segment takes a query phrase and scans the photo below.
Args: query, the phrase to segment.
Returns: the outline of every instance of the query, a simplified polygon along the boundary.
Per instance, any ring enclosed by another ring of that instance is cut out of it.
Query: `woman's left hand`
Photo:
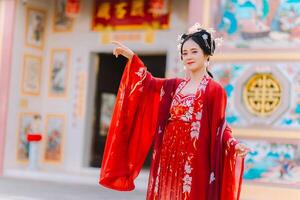
[[[239,143],[235,145],[235,148],[237,155],[243,158],[248,154],[251,150],[249,147],[242,143]]]

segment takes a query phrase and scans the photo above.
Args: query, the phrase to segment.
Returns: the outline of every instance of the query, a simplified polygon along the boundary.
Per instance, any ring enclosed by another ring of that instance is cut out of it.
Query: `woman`
[[[113,52],[115,56],[122,55],[129,59],[122,78],[113,115],[112,121],[107,140],[101,169],[100,184],[116,190],[134,190],[134,180],[140,172],[143,163],[151,145],[154,143],[154,147],[150,172],[147,195],[147,199],[156,199],[169,200],[174,199],[221,200],[235,200],[239,198],[243,165],[243,159],[250,149],[243,144],[239,143],[232,137],[230,128],[225,123],[226,94],[223,88],[211,78],[207,68],[210,56],[214,54],[215,42],[211,34],[196,23],[187,34],[182,35],[179,47],[182,60],[189,74],[189,79],[160,79],[152,77],[140,59],[130,49],[118,42],[114,42],[117,46]]]

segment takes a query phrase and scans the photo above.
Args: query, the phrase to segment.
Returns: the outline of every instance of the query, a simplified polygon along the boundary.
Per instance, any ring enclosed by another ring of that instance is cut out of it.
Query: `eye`
[[[191,52],[193,53],[197,53],[199,51],[195,50],[193,51]]]
[[[185,52],[183,53],[181,54],[183,55],[187,55],[187,53]]]

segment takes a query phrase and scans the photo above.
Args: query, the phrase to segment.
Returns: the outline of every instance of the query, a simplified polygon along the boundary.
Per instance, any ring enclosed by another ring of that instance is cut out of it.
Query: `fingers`
[[[129,59],[131,59],[133,55],[134,54],[132,50],[131,50],[127,47],[121,43],[117,41],[113,41],[110,43],[117,45],[117,47],[113,50],[113,54],[117,57],[121,54],[123,56]]]
[[[125,44],[124,46],[123,44],[119,42],[114,40],[115,41],[110,42],[113,44],[117,45],[117,46],[125,48]]]
[[[121,47],[116,47],[115,49],[114,47],[113,54],[113,55],[117,56],[115,57],[117,58],[119,54],[122,54],[123,50]]]
[[[113,50],[113,55],[115,55],[116,59],[118,57],[117,48],[116,48],[114,49]]]
[[[238,156],[244,158],[246,157],[247,153],[248,152],[243,152],[245,153],[238,153]]]
[[[238,156],[242,157],[242,158],[246,157],[246,156],[251,150],[250,148],[243,144],[240,143],[236,145],[236,149]]]

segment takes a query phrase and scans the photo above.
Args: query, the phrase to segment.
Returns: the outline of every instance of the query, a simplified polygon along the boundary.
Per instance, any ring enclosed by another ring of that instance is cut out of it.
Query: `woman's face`
[[[204,64],[207,60],[207,55],[204,55],[203,51],[198,44],[191,39],[189,39],[183,44],[182,51],[182,61],[186,68],[192,72],[199,71],[197,70],[202,70],[204,66]]]

